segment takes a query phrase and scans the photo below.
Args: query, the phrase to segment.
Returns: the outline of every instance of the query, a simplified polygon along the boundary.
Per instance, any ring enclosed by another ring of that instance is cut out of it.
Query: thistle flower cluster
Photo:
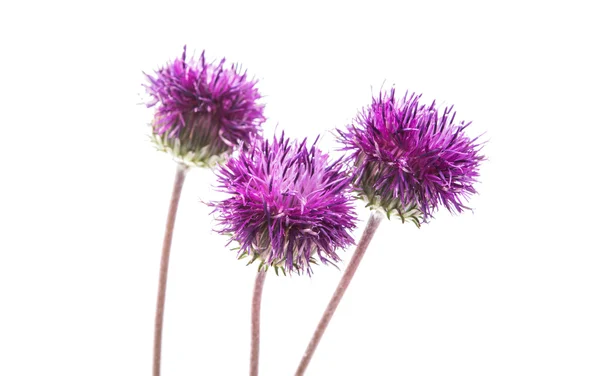
[[[260,259],[259,270],[274,267],[275,271],[292,272],[312,274],[311,263],[315,263],[317,258],[324,264],[340,261],[335,249],[354,244],[350,232],[355,226],[356,219],[352,203],[350,179],[339,160],[330,163],[328,156],[313,145],[308,148],[306,138],[303,142],[291,141],[282,133],[281,137],[272,141],[256,139],[247,151],[231,158],[217,170],[220,191],[229,194],[225,200],[213,203],[221,233],[231,235],[230,242],[239,242],[239,257],[250,256],[250,263]]]
[[[255,86],[257,81],[248,78],[245,72],[241,73],[237,66],[225,67],[225,58],[217,64],[207,63],[203,51],[199,59],[186,59],[186,46],[181,57],[155,72],[154,76],[146,74],[149,84],[145,85],[148,93],[152,99],[146,106],[156,108],[155,116],[152,124],[153,140],[160,150],[170,153],[178,161],[188,165],[206,166],[211,167],[223,161],[232,150],[241,142],[249,142],[251,138],[260,132],[260,126],[265,120],[263,113],[263,105],[257,103],[261,96]]]
[[[156,109],[152,127],[153,138],[159,149],[171,153],[180,163],[211,167],[222,164],[217,173],[220,190],[229,196],[223,200],[211,203],[217,216],[220,233],[231,235],[230,242],[239,243],[238,257],[250,257],[250,263],[260,260],[259,270],[271,267],[277,272],[312,273],[311,264],[318,260],[326,264],[340,261],[336,250],[354,243],[350,233],[355,226],[356,217],[353,209],[351,191],[355,191],[371,208],[414,222],[418,227],[442,206],[454,214],[469,208],[464,204],[475,191],[474,186],[478,178],[482,144],[464,133],[470,122],[455,122],[456,115],[452,106],[438,109],[434,100],[430,105],[421,104],[421,95],[407,93],[398,99],[393,88],[374,97],[370,106],[365,107],[346,128],[338,130],[338,140],[348,155],[334,162],[314,144],[309,147],[305,138],[301,143],[282,136],[270,142],[260,137],[264,106],[259,103],[261,96],[256,88],[256,80],[250,79],[234,65],[227,69],[224,58],[218,64],[207,63],[203,51],[199,59],[187,59],[185,45],[182,56],[147,77],[146,89],[152,99],[147,105]],[[243,144],[243,149],[227,160],[236,147]]]
[[[453,213],[468,209],[464,204],[465,199],[476,192],[473,186],[479,174],[478,169],[483,157],[480,153],[481,145],[466,136],[464,130],[470,123],[460,122],[455,124],[455,113],[451,106],[438,111],[434,102],[430,105],[419,104],[421,96],[416,94],[406,95],[398,100],[395,96],[395,90],[391,89],[390,94],[382,93],[367,107],[343,130],[338,130],[339,140],[343,145],[342,149],[350,152],[349,158],[355,169],[353,183],[357,192],[366,201],[368,206],[385,211],[389,217],[393,212],[403,220],[410,220],[418,226],[429,218],[438,207],[443,206]]]

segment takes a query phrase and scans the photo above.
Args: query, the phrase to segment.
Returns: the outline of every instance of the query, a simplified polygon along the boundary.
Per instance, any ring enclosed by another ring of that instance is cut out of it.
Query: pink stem
[[[295,375],[300,376],[304,375],[310,361],[329,323],[352,279],[364,255],[369,244],[383,217],[380,212],[372,211],[365,229],[354,253],[318,325],[298,367]]]
[[[180,197],[187,169],[184,165],[178,164],[169,208],[163,244],[160,268],[158,292],[155,321],[154,343],[153,366],[153,376],[160,376],[162,336],[163,323],[168,271],[170,251],[172,242],[174,226]]]
[[[261,270],[257,272],[254,288],[251,312],[251,349],[250,372],[250,376],[258,376],[259,357],[260,337],[260,315],[262,294],[266,272]]]

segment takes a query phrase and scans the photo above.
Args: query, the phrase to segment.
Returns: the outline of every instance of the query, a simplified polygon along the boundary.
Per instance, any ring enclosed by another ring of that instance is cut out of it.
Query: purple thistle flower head
[[[217,170],[219,189],[230,196],[222,201],[211,203],[220,227],[218,232],[231,235],[230,242],[239,243],[239,258],[251,257],[249,264],[258,259],[260,263],[259,269],[273,267],[276,271],[301,273],[305,271],[310,275],[312,271],[310,264],[316,262],[316,255],[323,264],[340,261],[335,249],[354,244],[350,233],[356,222],[351,193],[351,177],[343,170],[344,164],[339,160],[332,162],[327,155],[313,145],[308,147],[306,141],[291,141],[282,134],[279,139],[274,137],[272,142],[258,138],[246,150],[231,158]]]
[[[434,102],[430,105],[419,104],[421,96],[416,94],[406,95],[398,100],[395,96],[395,90],[391,89],[389,94],[383,93],[373,100],[371,105],[365,108],[345,130],[338,130],[339,140],[343,145],[342,149],[351,152],[349,159],[354,162],[355,172],[353,182],[356,189],[369,206],[385,210],[389,218],[392,213],[396,214],[403,220],[410,220],[418,226],[429,218],[439,206],[443,206],[453,213],[468,209],[464,204],[465,199],[476,192],[473,186],[479,174],[479,166],[484,157],[480,154],[481,144],[465,135],[464,130],[470,123],[455,123],[455,113],[451,107],[438,111]]]
[[[207,63],[203,51],[199,59],[186,59],[186,46],[181,57],[157,70],[153,76],[146,74],[149,83],[145,87],[152,100],[146,106],[156,108],[155,116],[152,124],[153,140],[161,151],[165,151],[173,155],[175,159],[188,165],[207,166],[211,167],[224,160],[239,142],[247,143],[261,130],[261,126],[265,119],[263,115],[263,105],[258,103],[261,96],[255,86],[256,81],[247,77],[245,72],[241,73],[237,66],[225,67],[225,58],[217,64]]]

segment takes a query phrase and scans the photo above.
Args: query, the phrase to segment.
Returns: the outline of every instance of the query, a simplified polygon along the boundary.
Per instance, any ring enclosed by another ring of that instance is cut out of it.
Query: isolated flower
[[[231,158],[217,172],[220,190],[230,196],[222,201],[213,203],[221,233],[231,235],[231,240],[240,244],[239,256],[251,256],[251,261],[260,260],[259,270],[270,266],[285,273],[293,271],[300,273],[306,271],[310,274],[315,254],[323,264],[340,261],[335,250],[354,243],[350,233],[355,226],[355,214],[353,210],[349,175],[343,170],[343,165],[340,161],[330,162],[328,157],[313,144],[309,149],[305,140],[299,143],[286,138],[283,133],[279,139],[274,138],[272,142],[257,138],[247,151]]]
[[[403,221],[410,220],[418,226],[429,218],[432,212],[442,205],[452,212],[460,212],[466,208],[463,201],[476,192],[473,186],[479,174],[479,164],[483,159],[477,139],[470,139],[463,133],[469,123],[454,123],[455,114],[451,107],[438,111],[434,102],[428,106],[419,104],[420,95],[406,95],[397,102],[394,88],[388,93],[381,93],[378,98],[373,98],[371,105],[363,110],[346,129],[338,130],[339,140],[343,145],[342,149],[350,152],[346,160],[354,166],[353,187],[372,209],[370,216],[354,253],[304,353],[295,374],[300,376],[304,374],[321,339],[366,252],[373,237],[386,213],[388,218],[395,212]]]
[[[364,109],[345,130],[338,130],[343,149],[351,152],[350,158],[355,167],[354,185],[361,196],[370,206],[384,210],[388,216],[395,212],[402,220],[410,220],[419,226],[422,221],[426,221],[441,204],[453,213],[467,209],[463,202],[476,192],[473,186],[478,176],[479,165],[483,158],[480,152],[481,145],[466,136],[464,130],[470,123],[454,123],[455,115],[451,106],[438,111],[434,102],[430,105],[419,104],[420,95],[412,94],[396,100],[395,90],[391,89],[390,94],[384,93],[373,99],[372,104]]]
[[[146,75],[150,83],[145,86],[152,99],[147,105],[157,110],[152,124],[153,140],[160,150],[170,153],[179,161],[187,165],[212,166],[223,161],[239,142],[249,142],[252,137],[260,132],[260,126],[265,120],[263,113],[263,105],[257,103],[261,96],[255,86],[257,81],[247,78],[245,71],[241,73],[236,65],[226,68],[224,59],[217,64],[207,63],[203,51],[199,59],[190,59],[186,61],[186,46],[180,59],[177,59],[156,71],[154,75]]]

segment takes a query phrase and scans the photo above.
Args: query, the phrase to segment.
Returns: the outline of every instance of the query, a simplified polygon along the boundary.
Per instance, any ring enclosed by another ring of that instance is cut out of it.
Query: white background
[[[599,94],[598,15],[592,1],[410,2],[273,2],[166,1],[159,3],[33,1],[0,5],[0,232],[0,375],[150,375],[153,321],[161,243],[175,165],[168,157],[155,151],[146,139],[151,111],[140,105],[144,70],[149,72],[181,54],[183,44],[198,54],[206,48],[208,58],[240,62],[258,79],[267,104],[265,134],[272,134],[277,124],[290,135],[310,138],[347,123],[381,86],[424,93],[424,98],[456,105],[459,119],[472,120],[471,136],[485,132],[487,143],[478,195],[470,201],[475,210],[455,217],[443,212],[421,229],[395,221],[382,224],[315,355],[306,375],[600,375],[600,248],[597,241],[598,113]],[[225,239],[211,231],[214,222],[202,200],[214,198],[212,172],[196,170],[188,174],[175,231],[167,299],[163,361],[163,375],[244,375],[248,369],[250,299],[255,268],[247,266],[224,248]],[[321,266],[312,278],[267,276],[262,317],[261,375],[291,375],[342,272]],[[361,221],[355,234],[358,238],[369,212],[358,205]],[[353,248],[342,254],[347,263]]]

